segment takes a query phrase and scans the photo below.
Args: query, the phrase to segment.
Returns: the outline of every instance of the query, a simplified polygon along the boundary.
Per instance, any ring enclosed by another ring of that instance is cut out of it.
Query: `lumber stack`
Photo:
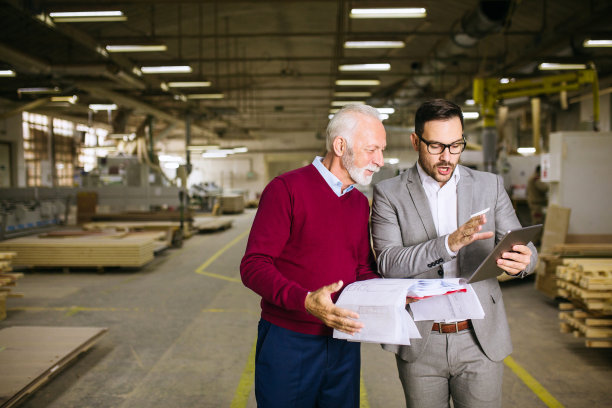
[[[169,246],[177,240],[176,236],[180,234],[182,238],[188,238],[192,235],[192,231],[189,228],[189,224],[185,223],[183,230],[181,235],[180,226],[180,222],[174,221],[99,221],[82,224],[82,229],[89,231],[110,231],[125,232],[160,231],[166,234],[166,240]]]
[[[199,216],[195,216],[193,222],[193,228],[199,232],[212,232],[225,230],[232,227],[233,222],[233,218],[229,217],[217,216],[209,216],[201,215]]]
[[[561,332],[573,332],[576,337],[585,337],[585,346],[590,347],[612,347],[612,258],[564,258],[562,264],[557,267],[557,277],[558,295],[570,301],[570,303],[560,303]]]
[[[156,241],[160,234],[155,232],[144,234],[94,234],[78,236],[52,237],[29,236],[6,240],[0,242],[0,251],[9,251],[17,254],[13,261],[14,265],[30,267],[141,267],[153,259]]]
[[[16,284],[17,279],[22,278],[24,274],[18,273],[13,273],[11,264],[14,257],[16,257],[16,253],[12,252],[0,252],[0,320],[6,319],[6,297],[18,297],[22,296],[21,294],[12,292],[11,291]]]

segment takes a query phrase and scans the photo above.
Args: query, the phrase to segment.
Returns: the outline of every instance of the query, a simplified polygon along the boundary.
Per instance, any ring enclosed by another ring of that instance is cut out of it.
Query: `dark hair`
[[[464,128],[464,124],[463,115],[460,107],[452,102],[442,99],[434,99],[424,102],[417,110],[415,116],[415,133],[419,136],[423,136],[424,127],[425,123],[434,120],[447,120],[456,117],[460,118],[462,129]]]

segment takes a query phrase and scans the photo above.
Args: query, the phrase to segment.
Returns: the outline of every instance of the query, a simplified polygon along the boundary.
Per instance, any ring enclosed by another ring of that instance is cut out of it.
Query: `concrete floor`
[[[252,385],[251,358],[259,313],[259,297],[241,285],[238,268],[254,212],[250,211],[236,217],[233,228],[217,233],[195,236],[185,241],[183,248],[168,250],[142,269],[133,271],[73,271],[68,274],[51,271],[27,273],[15,289],[24,293],[26,297],[8,299],[8,318],[0,323],[0,328],[25,325],[64,326],[97,326],[110,328],[96,345],[23,402],[21,407],[233,407],[255,407]],[[518,375],[506,365],[503,385],[504,407],[609,407],[612,360],[612,349],[586,349],[582,340],[560,333],[556,304],[535,291],[532,278],[519,282],[504,282],[503,288],[514,344],[513,360],[522,370]],[[394,356],[374,344],[364,344],[363,349],[363,376],[362,407],[403,407],[403,394],[396,373]],[[534,381],[542,386],[536,394],[526,384]]]

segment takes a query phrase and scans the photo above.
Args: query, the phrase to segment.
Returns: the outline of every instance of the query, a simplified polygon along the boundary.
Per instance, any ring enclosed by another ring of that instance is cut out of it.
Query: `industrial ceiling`
[[[399,1],[297,0],[242,1],[98,0],[94,2],[70,0],[1,0],[0,5],[0,70],[12,70],[16,76],[0,78],[0,110],[17,112],[25,109],[110,124],[116,133],[138,132],[147,118],[154,118],[156,137],[182,138],[188,122],[192,144],[231,140],[273,140],[283,134],[299,132],[323,133],[334,102],[364,101],[375,106],[395,109],[385,122],[389,127],[411,127],[414,110],[425,98],[446,97],[461,104],[471,96],[474,77],[534,78],[544,73],[537,68],[540,62],[559,62],[591,64],[597,69],[601,86],[609,86],[612,75],[612,48],[588,48],[583,46],[585,39],[612,38],[612,2],[605,0],[514,0],[510,1],[446,0]],[[424,18],[351,18],[351,9],[375,7],[422,7],[427,11]],[[121,11],[118,21],[92,22],[63,22],[53,13],[86,10]],[[346,48],[346,41],[399,41],[399,48]],[[160,52],[111,52],[111,45],[161,45]],[[390,64],[387,71],[343,71],[340,67],[353,64]],[[190,72],[148,74],[143,67],[187,66]],[[380,81],[373,85],[339,86],[337,80],[365,79]],[[91,103],[117,104],[117,111],[90,110]],[[51,87],[53,94],[27,93],[23,88]],[[51,101],[51,96],[78,96],[76,103]],[[173,82],[210,82],[196,87],[173,87]],[[216,93],[218,99],[201,99]]]

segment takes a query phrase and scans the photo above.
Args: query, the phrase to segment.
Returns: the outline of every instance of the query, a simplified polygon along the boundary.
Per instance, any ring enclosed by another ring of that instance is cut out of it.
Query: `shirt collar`
[[[430,186],[435,186],[437,190],[441,188],[436,180],[431,177],[430,175],[425,172],[417,160],[417,170],[421,180],[423,187]],[[460,179],[459,165],[457,165],[454,170],[449,181],[457,185]]]
[[[349,192],[355,187],[354,184],[349,186],[342,192],[342,182],[322,164],[323,157],[319,156],[316,156],[312,163],[335,194],[339,197]]]

